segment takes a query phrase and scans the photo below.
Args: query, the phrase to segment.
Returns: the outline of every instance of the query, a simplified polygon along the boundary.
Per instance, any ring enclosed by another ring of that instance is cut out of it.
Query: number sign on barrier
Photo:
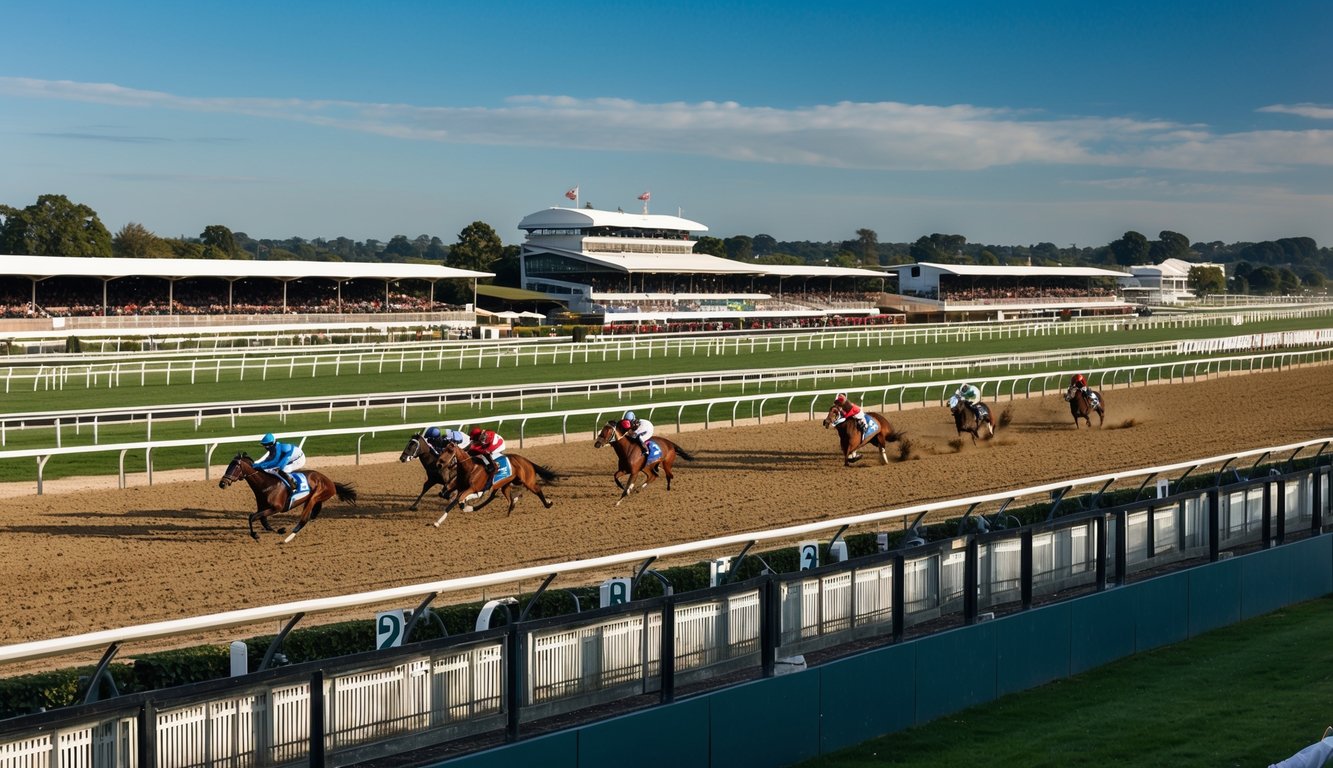
[[[405,619],[406,611],[400,609],[376,613],[376,650],[382,650],[400,646],[403,641],[403,630],[405,626]]]
[[[604,581],[600,586],[600,607],[629,603],[632,599],[631,592],[632,580],[628,578],[614,578]]]
[[[818,568],[820,564],[819,549],[819,541],[804,541],[799,543],[798,550],[800,570],[806,570]]]

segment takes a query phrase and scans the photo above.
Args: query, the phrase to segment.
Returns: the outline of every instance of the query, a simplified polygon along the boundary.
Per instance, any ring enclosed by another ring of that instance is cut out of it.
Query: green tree
[[[711,236],[700,236],[697,241],[693,249],[694,253],[710,255],[721,258],[726,258],[726,248],[723,240],[719,238]]]
[[[1190,255],[1190,244],[1188,238],[1182,234],[1170,231],[1161,231],[1159,235],[1159,240],[1152,242],[1149,251],[1149,260],[1155,264],[1169,258],[1184,259]]]
[[[760,233],[754,236],[752,242],[753,251],[756,255],[763,256],[767,256],[774,253],[778,250],[778,244],[775,238],[769,235]]]
[[[457,243],[451,247],[445,263],[450,267],[480,271],[490,271],[490,264],[502,256],[503,245],[498,235],[490,225],[480,221],[474,221],[459,233]]]
[[[112,239],[113,256],[123,258],[161,258],[173,256],[170,245],[139,223],[129,222]]]
[[[386,259],[397,261],[404,261],[408,259],[415,258],[421,255],[414,243],[408,239],[405,235],[394,235],[384,249],[383,253]]]
[[[752,240],[749,236],[741,235],[737,235],[724,239],[724,246],[727,258],[740,261],[751,261],[753,252]]]
[[[1147,263],[1149,259],[1149,245],[1145,236],[1135,231],[1128,231],[1119,239],[1110,243],[1108,247],[1116,263],[1124,266],[1139,265]]]
[[[1307,288],[1314,290],[1323,290],[1327,282],[1323,273],[1316,269],[1311,268],[1304,271],[1301,277],[1302,284]]]
[[[88,206],[71,202],[64,195],[41,195],[35,203],[21,210],[6,206],[0,207],[0,218],[4,219],[0,231],[0,252],[24,255],[87,257],[110,257],[113,252],[111,235],[93,210]]]
[[[866,228],[856,229],[858,248],[857,252],[863,266],[875,266],[879,265],[878,236],[874,230]]]
[[[221,259],[227,259],[234,258],[239,251],[232,231],[224,225],[207,225],[200,235],[200,239],[205,248],[204,253],[206,258]]]
[[[1192,266],[1189,271],[1187,278],[1187,285],[1197,296],[1202,297],[1212,294],[1225,292],[1226,286],[1226,280],[1225,275],[1221,269],[1217,267]]]
[[[1246,277],[1250,291],[1256,294],[1271,294],[1279,291],[1281,283],[1280,275],[1277,269],[1268,265],[1262,265],[1251,270]]]

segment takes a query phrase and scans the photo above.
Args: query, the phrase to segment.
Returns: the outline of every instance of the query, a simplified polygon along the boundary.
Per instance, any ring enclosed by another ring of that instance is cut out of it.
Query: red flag
[[[575,187],[570,189],[565,193],[565,197],[571,200],[577,200],[579,193],[579,187]]]
[[[637,199],[643,201],[649,201],[651,197],[650,192],[646,191],[640,195]]]

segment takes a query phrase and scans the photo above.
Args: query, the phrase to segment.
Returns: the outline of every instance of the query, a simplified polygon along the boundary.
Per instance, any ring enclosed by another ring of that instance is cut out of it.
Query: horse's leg
[[[411,511],[416,511],[421,500],[430,488],[432,488],[436,483],[432,480],[428,478],[423,484],[421,492],[408,509]]]
[[[450,511],[456,506],[461,504],[464,494],[461,488],[452,499],[446,501],[445,507],[439,518],[434,522],[433,526],[437,528],[442,524],[447,517]]]
[[[259,539],[258,533],[255,531],[254,526],[256,519],[259,519],[260,511],[252,512],[248,517],[249,533],[255,541]],[[267,528],[267,524],[265,520],[265,524]]]
[[[673,478],[672,465],[674,458],[674,453],[672,453],[670,459],[664,459],[660,464],[663,474],[665,477],[667,491],[670,491],[671,487],[671,483]]]
[[[503,494],[508,502],[506,517],[511,515],[521,494],[514,491],[512,482],[503,488]]]
[[[618,469],[613,475],[613,479],[620,490],[624,491],[625,487],[623,482],[622,482],[621,478],[626,474],[624,470]]]

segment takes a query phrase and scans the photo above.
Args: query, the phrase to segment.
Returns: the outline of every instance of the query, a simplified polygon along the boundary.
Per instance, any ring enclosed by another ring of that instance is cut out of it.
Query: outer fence
[[[509,367],[531,364],[634,360],[657,357],[708,357],[769,351],[794,351],[988,341],[1064,335],[1113,333],[1129,327],[1140,329],[1185,329],[1234,326],[1257,321],[1328,316],[1333,313],[1333,305],[1294,309],[1238,311],[1224,313],[1136,318],[1085,318],[1067,322],[1036,321],[898,326],[798,332],[746,330],[712,335],[686,334],[658,334],[597,338],[575,344],[563,339],[518,339],[481,342],[406,342],[345,347],[300,347],[170,352],[141,352],[88,355],[23,356],[7,359],[6,392],[15,387],[56,388],[73,378],[108,386],[160,380],[184,382],[225,376],[242,380],[265,380],[271,375],[291,378],[348,372],[399,370],[433,371]]]
[[[771,678],[781,657],[831,648],[871,636],[901,642],[908,627],[948,616],[971,626],[991,610],[1023,611],[1076,590],[1086,594],[1129,585],[1176,559],[1218,562],[1229,549],[1272,547],[1317,535],[1322,570],[1293,575],[1298,583],[1269,584],[1270,597],[1251,596],[1250,616],[1296,597],[1333,591],[1333,548],[1322,534],[1329,512],[1330,467],[1321,463],[1295,470],[1289,458],[1285,469],[1227,484],[1058,517],[1036,526],[978,532],[789,574],[768,574],[743,582],[531,622],[520,619],[500,629],[175,689],[135,695],[0,723],[0,768],[84,765],[169,768],[203,765],[343,765],[469,736],[499,733],[512,742],[535,720],[651,693],[661,705],[674,702],[676,687],[738,671]],[[1043,682],[1053,674],[1034,658],[1029,668],[993,673],[983,689]],[[976,701],[966,696],[916,703],[919,722]],[[822,523],[825,530],[863,522],[881,522],[942,504]],[[1047,493],[1054,485],[949,502],[954,507]],[[44,652],[37,643],[0,649],[0,658],[23,658]],[[1134,625],[1135,611],[1100,618],[1111,636],[1117,623]],[[1213,616],[1200,609],[1204,626],[1217,626],[1233,614]],[[1285,446],[1266,452],[1296,452],[1324,442]],[[1147,480],[1170,469],[1163,467],[1133,473]],[[1211,459],[1228,464],[1259,452]],[[1106,478],[1089,478],[1077,484],[1098,486]]]
[[[701,422],[705,428],[724,423],[732,425],[743,419],[791,421],[793,417],[812,419],[821,402],[828,401],[830,390],[758,394],[660,403],[628,404],[664,428],[668,423],[658,415],[666,413],[679,433],[690,420]],[[1333,356],[1333,347],[1310,350],[1286,351],[1256,355],[1170,361],[1090,370],[1090,380],[1094,386],[1109,388],[1196,380],[1215,375],[1280,370],[1297,365],[1326,364]],[[204,478],[209,478],[214,453],[220,445],[254,443],[259,436],[242,435],[220,439],[216,438],[152,441],[0,451],[0,460],[35,459],[37,469],[36,492],[43,493],[45,467],[52,457],[96,453],[119,453],[118,475],[120,487],[126,487],[126,457],[131,452],[144,452],[148,483],[153,483],[153,451],[201,449]],[[508,415],[491,415],[483,420],[511,432],[517,427],[517,447],[522,448],[532,424],[544,434],[557,434],[567,443],[572,434],[590,435],[608,413],[620,414],[619,405],[614,412],[604,407]],[[864,407],[902,410],[907,407],[939,405],[959,383],[955,381],[899,384],[865,387],[846,387]],[[969,377],[987,399],[1001,401],[1028,398],[1062,390],[1067,372],[1043,372],[984,378]],[[356,436],[355,457],[359,464],[363,439],[385,433],[411,434],[422,427],[419,423],[406,423],[290,432],[285,435],[303,442],[310,437]],[[477,421],[474,413],[467,421]]]

